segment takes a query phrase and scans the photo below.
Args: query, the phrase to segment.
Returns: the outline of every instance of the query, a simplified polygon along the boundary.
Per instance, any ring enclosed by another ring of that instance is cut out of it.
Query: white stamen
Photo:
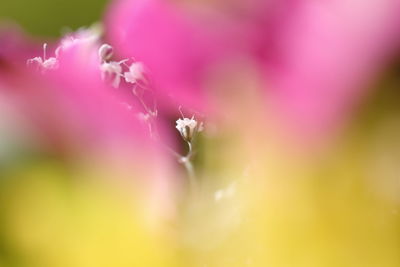
[[[35,64],[40,71],[44,73],[45,71],[50,70],[57,69],[58,67],[58,62],[57,58],[53,57],[51,57],[47,59],[46,50],[47,52],[47,43],[44,43],[43,46],[43,58],[41,57],[37,57],[30,59],[27,60],[27,64],[28,66],[33,65]]]
[[[46,55],[47,43],[44,43],[43,46],[43,59],[45,62],[46,58]]]

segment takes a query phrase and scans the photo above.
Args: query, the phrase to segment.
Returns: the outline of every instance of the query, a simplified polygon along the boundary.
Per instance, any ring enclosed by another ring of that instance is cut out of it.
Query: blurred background
[[[24,30],[33,35],[44,37],[59,37],[64,30],[75,30],[80,27],[89,26],[94,23],[101,20],[105,7],[108,2],[107,0],[83,0],[85,1],[73,0],[66,1],[58,0],[37,0],[33,1],[17,0],[5,0],[0,2],[0,18],[3,22],[11,21],[21,26]]]
[[[348,267],[400,267],[400,56],[397,19],[384,19],[396,13],[390,7],[396,0],[372,0],[369,5],[357,0],[301,1],[223,1],[146,1],[136,0],[116,1],[108,12],[108,0],[0,0],[0,29],[6,30],[0,41],[0,267]],[[174,155],[166,154],[165,147],[142,136],[143,125],[121,107],[119,99],[133,94],[115,93],[129,88],[123,81],[119,91],[100,80],[97,43],[92,47],[86,43],[64,58],[60,69],[46,73],[27,72],[26,59],[43,54],[41,44],[48,41],[53,52],[57,40],[67,32],[102,21],[106,24],[106,40],[115,44],[116,55],[141,57],[151,63],[160,88],[159,120],[160,132],[166,136],[166,144],[184,155],[187,147],[175,127],[175,120],[181,117],[179,102],[201,103],[205,94],[211,107],[205,117],[188,107],[183,107],[184,115],[204,119],[204,130],[196,139],[193,164],[198,184],[194,191],[188,184],[188,174]],[[7,31],[14,33],[14,25],[36,40],[33,44],[23,38],[9,41]],[[131,16],[137,2],[149,4]],[[207,85],[204,96],[199,94],[198,81]],[[169,92],[173,92],[179,101],[169,101]],[[225,48],[241,39],[232,50]]]

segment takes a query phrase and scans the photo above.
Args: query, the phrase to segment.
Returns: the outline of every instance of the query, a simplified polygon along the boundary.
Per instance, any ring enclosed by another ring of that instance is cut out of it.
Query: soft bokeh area
[[[0,2],[0,267],[358,267],[400,267],[400,2],[396,0],[250,0],[101,0],[79,1],[19,0]]]
[[[75,29],[84,26],[89,26],[94,22],[100,20],[108,0],[70,0],[66,1],[58,0],[36,0],[32,1],[26,0],[5,0],[0,2],[0,17],[2,21],[3,27],[10,27],[10,23],[16,23],[26,31],[36,36],[47,37],[58,37],[63,33],[69,29]],[[5,21],[9,24],[4,25]]]

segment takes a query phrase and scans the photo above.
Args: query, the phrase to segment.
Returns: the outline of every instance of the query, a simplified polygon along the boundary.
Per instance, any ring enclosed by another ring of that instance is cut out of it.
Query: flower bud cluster
[[[99,47],[98,54],[100,59],[101,65],[100,64],[101,75],[103,80],[110,80],[113,87],[118,88],[120,84],[122,78],[128,83],[135,84],[139,81],[144,79],[144,69],[143,65],[139,62],[134,62],[129,65],[125,64],[130,60],[128,59],[124,59],[120,61],[112,61],[113,53],[113,47],[108,44],[104,44]],[[124,72],[123,69],[125,66],[128,70]]]

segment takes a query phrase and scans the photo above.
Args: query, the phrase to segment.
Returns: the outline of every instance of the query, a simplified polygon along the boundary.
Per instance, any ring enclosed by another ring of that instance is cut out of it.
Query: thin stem
[[[168,146],[162,143],[161,143],[164,148],[170,153],[177,158],[178,162],[182,164],[184,166],[188,176],[189,184],[190,188],[192,192],[196,192],[198,187],[197,180],[192,162],[190,160],[193,154],[192,145],[190,142],[187,142],[189,149],[189,150],[186,156],[183,156],[178,153]]]
[[[46,61],[46,57],[47,43],[44,43],[43,46],[43,61]]]
[[[143,98],[144,91],[142,91],[139,93],[137,89],[139,88],[142,90],[144,90],[140,85],[136,84],[132,87],[132,92],[136,97],[138,99],[144,110],[149,116],[148,126],[150,134],[152,138],[156,139],[158,138],[158,134],[157,127],[155,120],[158,114],[157,109],[157,105],[156,101],[153,95],[153,110],[146,104]]]
[[[167,151],[172,155],[180,162],[180,161],[183,157],[177,152],[171,148],[167,145],[161,142],[160,143],[165,150],[166,148],[166,152]]]
[[[190,188],[192,192],[196,192],[197,190],[198,184],[197,186],[197,181],[194,170],[193,165],[189,159],[185,157],[186,158],[182,158],[182,160],[181,160],[186,170],[188,175]]]
[[[191,142],[187,141],[188,147],[188,152],[186,156],[186,158],[190,159],[193,153],[192,146]]]
[[[136,85],[135,86],[132,91],[132,92],[137,98],[146,112],[151,116],[153,117],[157,115],[157,112],[155,108],[155,110],[151,110],[148,106],[144,101],[142,97],[142,95],[139,95],[136,90],[136,87],[141,87]],[[154,105],[154,108],[158,107],[157,106],[156,104],[152,104]]]
[[[182,157],[180,161],[181,161],[185,168],[187,172],[189,180],[189,184],[192,192],[196,192],[197,190],[198,185],[197,184],[197,180],[192,162],[191,163],[191,158],[193,155],[193,150],[191,142],[187,141],[188,148],[188,152],[186,156]]]

